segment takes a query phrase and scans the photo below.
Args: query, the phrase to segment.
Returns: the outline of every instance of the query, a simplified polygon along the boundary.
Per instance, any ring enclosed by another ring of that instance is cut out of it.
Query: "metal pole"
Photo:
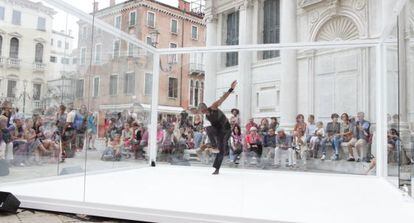
[[[148,146],[149,156],[149,165],[155,164],[156,162],[157,150],[157,123],[158,113],[159,81],[159,77],[160,67],[159,63],[160,59],[160,55],[158,54],[154,54],[153,57],[153,66],[152,83],[152,87],[151,110],[151,115],[149,133],[149,142]]]

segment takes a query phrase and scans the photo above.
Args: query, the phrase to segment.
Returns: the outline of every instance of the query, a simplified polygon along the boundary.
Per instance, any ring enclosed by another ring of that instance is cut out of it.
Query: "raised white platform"
[[[87,175],[86,184],[82,175],[50,178],[46,180],[4,185],[0,186],[0,190],[14,193],[22,202],[22,206],[30,208],[112,217],[154,222],[182,223],[189,222],[252,222],[256,223],[265,222],[345,222],[414,222],[414,202],[409,198],[403,197],[401,192],[384,179],[371,176],[358,176],[275,171],[222,169],[221,175],[215,176],[211,175],[212,168],[168,166],[159,166]],[[85,183],[86,187],[85,198],[83,187]]]

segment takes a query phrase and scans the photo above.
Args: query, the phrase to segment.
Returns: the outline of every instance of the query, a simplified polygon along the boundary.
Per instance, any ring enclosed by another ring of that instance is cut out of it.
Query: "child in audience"
[[[323,122],[319,121],[316,125],[316,129],[313,136],[312,137],[310,141],[310,150],[313,151],[313,157],[316,158],[317,156],[317,154],[318,146],[320,142],[325,135],[325,130],[323,124]]]

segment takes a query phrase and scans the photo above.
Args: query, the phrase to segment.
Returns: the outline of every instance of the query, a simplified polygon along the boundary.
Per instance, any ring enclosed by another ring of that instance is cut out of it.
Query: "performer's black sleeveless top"
[[[208,108],[209,113],[210,114],[206,115],[207,120],[210,122],[213,127],[227,129],[225,130],[230,130],[231,128],[231,126],[227,118],[223,112],[220,109],[214,110],[210,108]]]

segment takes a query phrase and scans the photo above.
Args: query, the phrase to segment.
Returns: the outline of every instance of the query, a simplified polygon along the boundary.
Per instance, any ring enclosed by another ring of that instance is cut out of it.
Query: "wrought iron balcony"
[[[199,63],[190,63],[190,75],[204,75],[205,73],[204,69],[204,65]]]

